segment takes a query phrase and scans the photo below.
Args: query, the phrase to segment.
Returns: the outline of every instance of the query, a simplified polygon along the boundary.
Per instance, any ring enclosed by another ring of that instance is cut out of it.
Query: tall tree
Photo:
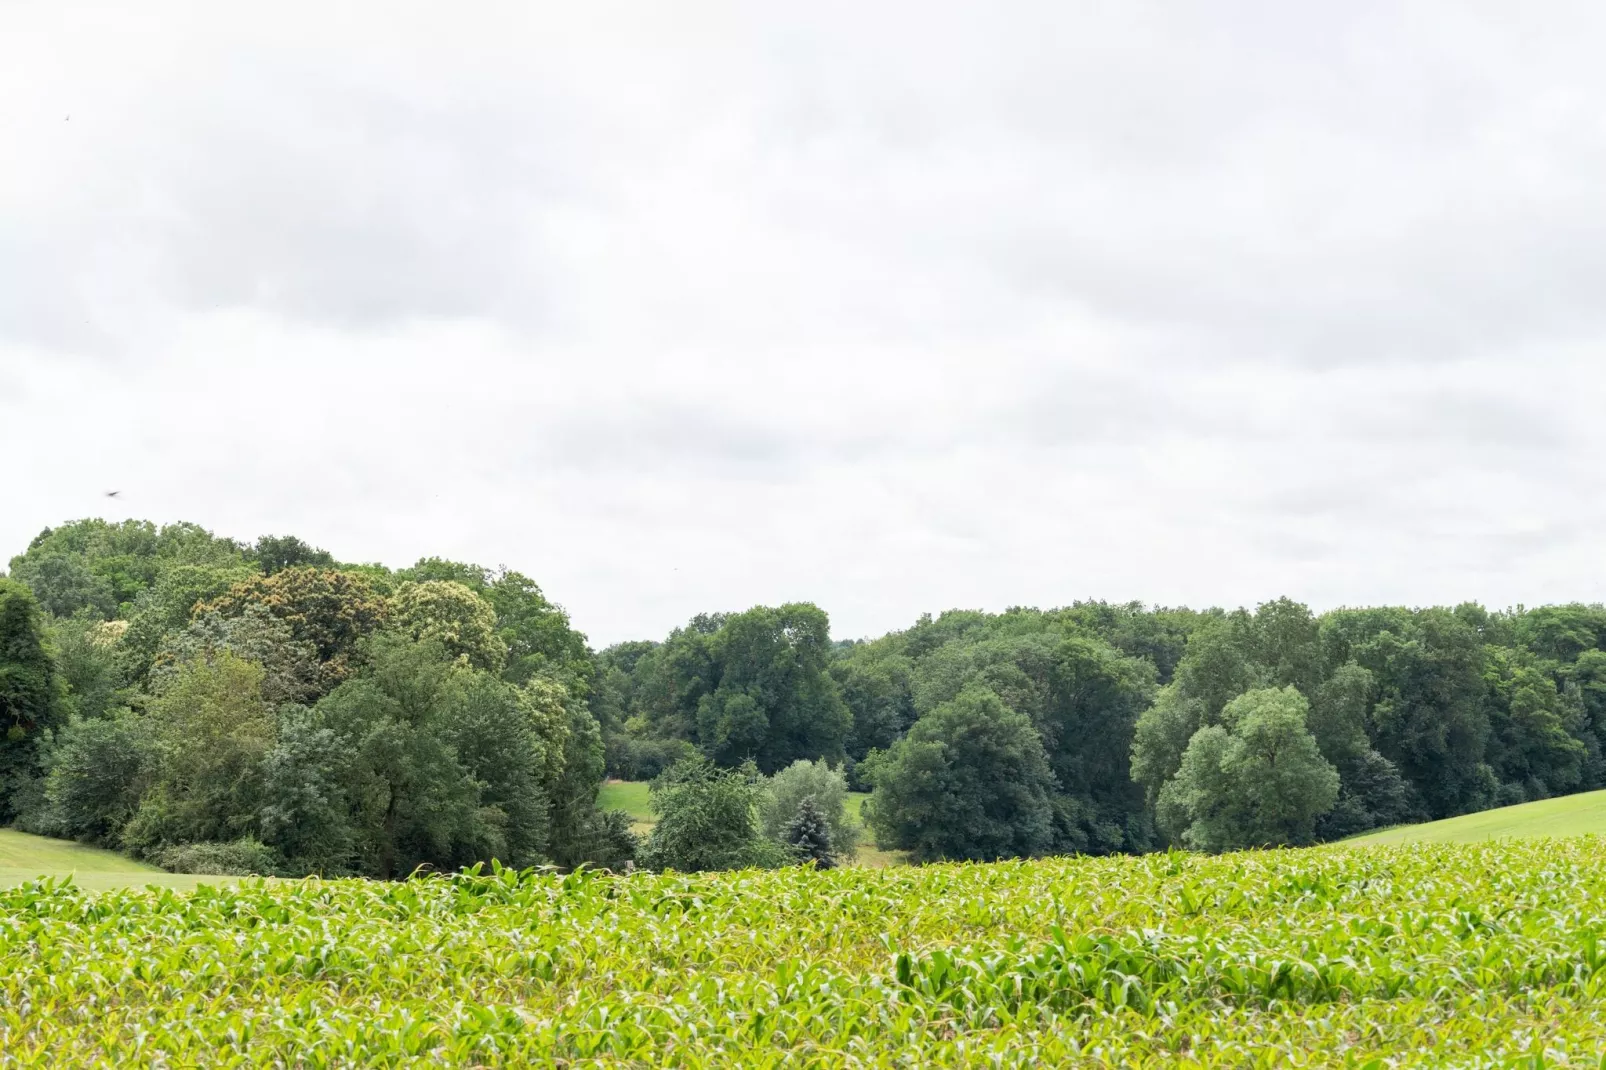
[[[921,718],[901,741],[866,761],[867,773],[876,789],[865,805],[866,816],[880,847],[910,851],[917,860],[966,859],[981,860],[1034,856],[1047,852],[1053,841],[1051,793],[1055,782],[1037,733],[1027,716],[1007,708],[995,693],[978,684]]]
[[[125,843],[147,853],[172,843],[234,840],[255,830],[257,809],[261,802],[261,761],[274,744],[277,727],[273,712],[262,696],[263,669],[225,649],[210,659],[197,659],[185,665],[154,700],[149,714],[156,743],[156,765],[153,784],[124,834]]]
[[[1158,804],[1163,823],[1187,844],[1205,850],[1307,843],[1313,839],[1316,818],[1331,809],[1339,794],[1339,774],[1323,757],[1307,725],[1308,704],[1297,688],[1253,690],[1229,703],[1223,714],[1224,725],[1202,727],[1190,742],[1177,774],[1162,790]]]
[[[706,641],[707,660],[695,677],[676,689],[685,704],[695,695],[694,720],[697,741],[705,753],[721,764],[734,765],[750,758],[768,773],[801,758],[842,759],[851,717],[827,670],[830,654],[828,617],[815,606],[801,602],[774,608],[760,607],[728,617]]]
[[[0,576],[0,821],[15,817],[13,797],[21,782],[38,776],[40,738],[61,720],[63,691],[47,647],[44,620],[32,592],[22,584]]]

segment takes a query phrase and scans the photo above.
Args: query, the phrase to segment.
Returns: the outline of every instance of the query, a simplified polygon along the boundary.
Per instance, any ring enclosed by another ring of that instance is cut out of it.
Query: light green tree
[[[765,833],[782,840],[788,823],[796,814],[804,799],[812,799],[815,808],[829,827],[830,844],[835,855],[851,858],[855,855],[861,829],[848,813],[846,808],[847,788],[844,774],[823,762],[800,759],[768,778],[765,783],[760,808]]]
[[[492,606],[464,584],[449,580],[404,582],[390,601],[389,625],[412,640],[438,642],[449,655],[483,671],[501,673],[508,657],[508,644],[498,635],[496,613]]]
[[[1176,774],[1161,790],[1156,808],[1163,827],[1189,845],[1206,851],[1307,843],[1313,838],[1315,819],[1332,807],[1339,793],[1339,773],[1323,756],[1308,726],[1309,704],[1295,687],[1250,691],[1229,702],[1223,710],[1223,725],[1208,725],[1194,733]]]

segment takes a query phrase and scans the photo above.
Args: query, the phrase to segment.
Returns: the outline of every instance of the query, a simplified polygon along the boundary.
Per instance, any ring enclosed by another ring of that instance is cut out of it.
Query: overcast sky
[[[403,566],[431,554],[511,566],[534,576],[596,644],[661,635],[694,613],[804,598],[821,604],[839,637],[883,633],[927,611],[1108,599],[1237,606],[1287,594],[1316,606],[1606,599],[1606,71],[1602,4],[1108,2],[840,4],[280,3],[257,5],[0,0],[0,562],[45,526],[84,515],[196,521],[224,535],[297,534],[347,559]]]

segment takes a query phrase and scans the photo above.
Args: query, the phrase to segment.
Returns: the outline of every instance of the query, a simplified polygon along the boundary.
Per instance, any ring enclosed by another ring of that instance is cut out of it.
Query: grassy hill
[[[152,885],[188,889],[203,883],[229,882],[234,878],[171,874],[116,853],[65,841],[31,835],[8,829],[0,829],[0,887],[9,887],[35,878],[72,876],[75,884],[85,889],[94,890]]]
[[[1469,843],[1494,839],[1574,836],[1592,833],[1606,834],[1606,789],[1516,805],[1432,822],[1396,827],[1345,841],[1350,844],[1386,844],[1424,842],[1441,843]]]

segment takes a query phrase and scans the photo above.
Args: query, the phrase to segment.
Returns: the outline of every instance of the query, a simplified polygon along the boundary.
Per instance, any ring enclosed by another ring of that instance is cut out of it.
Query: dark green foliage
[[[153,781],[157,766],[157,738],[148,720],[125,709],[102,718],[74,720],[61,731],[48,753],[45,795],[51,820],[58,834],[112,847],[121,843],[123,830],[139,809],[141,801]]]
[[[17,815],[13,794],[39,775],[40,743],[63,718],[63,693],[46,640],[44,618],[29,587],[0,576],[0,822],[9,821]]]
[[[1315,832],[1319,840],[1341,839],[1370,829],[1387,827],[1418,820],[1421,816],[1412,809],[1410,789],[1393,764],[1369,748],[1363,753],[1336,763],[1340,778],[1340,791],[1332,809],[1316,818]]]
[[[580,825],[573,829],[553,853],[553,861],[562,867],[573,868],[584,864],[620,872],[625,871],[637,858],[643,846],[633,830],[631,815],[623,810],[592,810],[583,815]]]
[[[378,565],[345,566],[294,536],[266,536],[249,548],[192,525],[85,520],[43,532],[13,563],[0,620],[15,638],[0,664],[0,815],[36,829],[156,852],[184,842],[230,843],[251,835],[276,852],[287,872],[403,874],[419,863],[444,868],[479,861],[625,864],[634,850],[627,823],[594,808],[601,777],[658,778],[694,753],[776,774],[757,814],[775,848],[802,794],[814,793],[838,854],[851,853],[854,829],[830,799],[890,777],[866,812],[884,817],[886,840],[927,858],[1147,850],[1161,843],[1156,818],[1201,844],[1292,842],[1606,785],[1606,607],[1574,605],[1496,612],[1471,603],[1448,609],[1344,609],[1318,616],[1287,598],[1228,613],[1085,601],[1061,609],[953,610],[875,640],[832,643],[825,614],[807,603],[697,616],[662,642],[625,643],[593,656],[562,610],[520,573],[427,557],[398,574]],[[1234,707],[1247,693],[1290,689],[1309,706],[1303,723],[1324,767],[1338,770],[1337,798],[1313,820],[1264,784],[1245,802],[1254,748]],[[1008,754],[1020,774],[980,773],[971,766]],[[183,699],[196,678],[223,673],[233,682]],[[820,783],[775,789],[801,762]],[[960,738],[986,743],[967,755]]]
[[[327,551],[313,547],[295,536],[279,536],[265,535],[258,539],[252,551],[262,574],[269,576],[286,568],[301,566],[330,567],[336,565],[333,556]]]
[[[69,616],[84,610],[108,620],[153,585],[164,570],[176,565],[206,565],[226,567],[244,562],[241,545],[231,540],[217,538],[197,525],[185,523],[167,525],[160,528],[150,522],[130,520],[117,523],[87,518],[44,531],[32,541],[26,553],[11,559],[11,576],[33,587],[52,615]]]
[[[818,869],[833,869],[836,864],[829,823],[812,796],[804,796],[794,814],[781,831],[781,840],[793,853],[797,859]]]
[[[63,686],[63,710],[67,717],[95,718],[103,716],[116,706],[128,702],[129,696],[118,653],[118,645],[123,629],[121,622],[103,622],[84,614],[65,620],[54,620],[49,629],[49,641],[54,650],[54,665]]]
[[[658,820],[639,856],[642,864],[652,869],[688,872],[774,867],[788,860],[784,848],[763,834],[757,819],[761,790],[756,772],[722,769],[703,757],[676,764],[651,784],[651,804]]]
[[[915,665],[907,656],[890,651],[883,644],[857,644],[832,663],[830,671],[852,716],[852,726],[845,745],[847,755],[859,762],[871,751],[888,747],[913,725],[916,715],[913,690]]]
[[[880,847],[910,851],[918,860],[963,859],[983,860],[1044,854],[1053,846],[1052,774],[1038,735],[1027,716],[1009,709],[996,694],[977,683],[921,718],[904,739],[866,761],[867,775],[876,788],[864,811]]]
[[[705,755],[728,767],[752,759],[763,771],[774,771],[800,758],[841,760],[853,720],[828,669],[832,651],[826,614],[808,603],[776,607],[756,607],[741,614],[700,616],[658,646],[605,653],[601,692],[595,700],[599,718],[606,723],[616,769],[631,760],[652,759],[651,753],[634,750],[625,740],[676,739],[694,742]]]
[[[732,616],[706,641],[711,663],[711,692],[699,696],[695,710],[698,741],[705,753],[724,765],[752,759],[762,771],[771,772],[801,758],[823,757],[841,759],[851,717],[826,669],[830,648],[827,615],[810,604],[790,604],[775,609],[760,607]]]
[[[227,617],[212,609],[202,613],[180,631],[168,633],[151,669],[148,684],[151,690],[159,693],[174,674],[196,659],[209,660],[226,651],[263,667],[262,695],[272,705],[312,702],[321,692],[322,672],[315,647],[309,642],[296,640],[289,624],[273,616],[264,605],[246,605],[239,616]]]
[[[314,874],[330,877],[356,872],[361,866],[347,792],[355,764],[343,741],[321,712],[293,706],[281,707],[276,745],[262,760],[262,805],[258,814],[261,839],[285,857],[284,872],[295,877]]]
[[[1403,611],[1337,611],[1323,620],[1324,641],[1330,632],[1342,635],[1331,645],[1348,650],[1346,658],[1371,671],[1378,693],[1370,714],[1375,748],[1398,767],[1432,818],[1444,817],[1488,806],[1495,800],[1498,781],[1485,759],[1489,725],[1482,675],[1484,648],[1475,629],[1447,610]]]

